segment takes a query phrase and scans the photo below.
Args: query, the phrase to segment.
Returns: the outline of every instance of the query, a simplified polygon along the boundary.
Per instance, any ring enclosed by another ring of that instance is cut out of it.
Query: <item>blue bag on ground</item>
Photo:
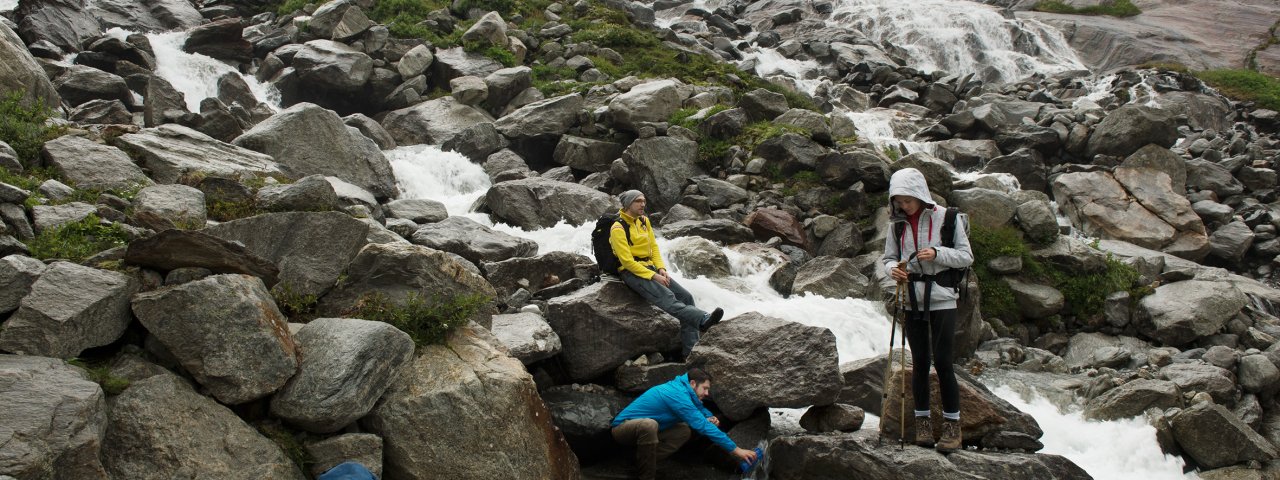
[[[317,480],[377,480],[377,477],[361,464],[353,461],[349,461],[340,464],[334,467],[317,477]]]

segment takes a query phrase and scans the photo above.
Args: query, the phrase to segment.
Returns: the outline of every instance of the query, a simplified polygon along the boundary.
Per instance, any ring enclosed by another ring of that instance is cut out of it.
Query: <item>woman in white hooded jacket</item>
[[[968,239],[968,220],[965,214],[956,214],[953,245],[945,248],[941,237],[947,209],[934,204],[923,173],[913,168],[905,168],[892,174],[889,190],[891,214],[890,234],[886,236],[885,251],[882,261],[888,275],[896,281],[908,284],[911,300],[906,307],[905,335],[909,343],[913,361],[912,386],[916,424],[916,444],[927,447],[934,444],[930,414],[929,367],[932,362],[938,375],[943,411],[942,431],[936,446],[939,451],[948,452],[960,449],[962,440],[959,425],[959,391],[952,360],[959,286],[952,282],[950,287],[939,284],[937,275],[970,266],[973,262],[973,254]],[[899,268],[904,260],[906,268]]]

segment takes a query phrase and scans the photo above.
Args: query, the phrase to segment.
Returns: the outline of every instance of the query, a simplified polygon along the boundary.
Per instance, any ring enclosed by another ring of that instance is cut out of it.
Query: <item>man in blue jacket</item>
[[[636,446],[636,462],[640,480],[651,480],[655,478],[657,461],[668,457],[682,446],[688,439],[692,430],[706,436],[714,443],[741,461],[756,461],[755,451],[740,448],[718,428],[720,421],[702,405],[702,400],[710,396],[711,376],[699,368],[692,368],[687,374],[678,376],[666,383],[650,388],[615,417],[612,423],[612,435],[619,444]]]

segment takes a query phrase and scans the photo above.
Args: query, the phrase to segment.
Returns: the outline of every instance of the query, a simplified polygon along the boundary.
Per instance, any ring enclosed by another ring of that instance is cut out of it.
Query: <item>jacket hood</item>
[[[934,204],[924,175],[918,170],[914,168],[904,168],[892,174],[888,192],[892,217],[906,216],[893,202],[892,197],[902,195],[914,197],[921,200],[925,204],[925,208],[932,208]]]

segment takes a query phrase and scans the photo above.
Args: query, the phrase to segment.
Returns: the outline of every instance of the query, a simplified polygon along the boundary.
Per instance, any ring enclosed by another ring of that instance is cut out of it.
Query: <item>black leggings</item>
[[[906,336],[911,350],[913,363],[912,390],[916,411],[930,410],[929,372],[930,353],[939,378],[939,384],[944,413],[952,413],[959,412],[960,404],[958,384],[955,376],[953,362],[953,347],[957,314],[956,309],[930,311],[933,343],[931,347],[924,316],[921,312],[907,311]]]

